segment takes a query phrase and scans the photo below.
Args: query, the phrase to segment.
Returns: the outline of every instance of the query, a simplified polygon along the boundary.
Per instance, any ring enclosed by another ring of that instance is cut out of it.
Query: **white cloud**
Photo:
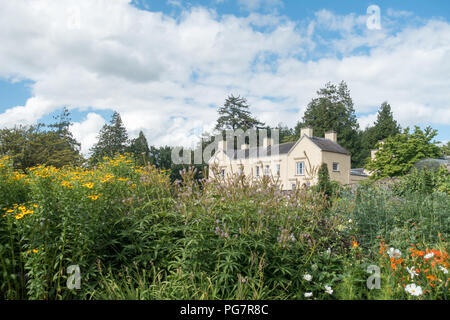
[[[89,153],[89,148],[96,142],[98,133],[106,122],[100,115],[91,112],[87,114],[86,119],[80,122],[74,122],[70,128],[70,130],[77,141],[81,143],[81,152],[86,155]]]
[[[0,115],[0,126],[9,126],[18,123],[31,123],[64,105],[80,109],[90,107],[94,110],[118,110],[132,137],[142,129],[152,145],[192,145],[197,131],[211,128],[217,116],[217,109],[229,93],[240,94],[248,98],[252,111],[263,121],[273,126],[281,122],[292,126],[299,120],[306,106],[319,88],[329,81],[347,81],[358,113],[374,115],[379,105],[386,100],[391,104],[395,116],[403,126],[418,123],[450,124],[450,39],[450,25],[446,22],[433,20],[419,27],[408,27],[395,33],[386,28],[379,32],[361,29],[366,20],[357,15],[338,16],[328,11],[321,10],[310,21],[296,22],[275,14],[252,14],[242,18],[231,15],[218,16],[214,11],[202,8],[191,8],[176,19],[161,13],[142,11],[130,5],[128,0],[67,1],[2,1],[0,20],[0,34],[0,77],[11,79],[29,79],[33,81],[33,97],[24,105],[9,109]],[[73,132],[82,143],[84,152],[89,149],[105,120],[91,112],[85,120],[74,125]],[[321,29],[331,29],[348,36],[329,40],[320,38]],[[329,52],[314,60],[304,58],[316,54],[316,45],[328,48]],[[373,116],[360,118],[361,126],[371,122]],[[360,47],[365,47],[364,53],[353,53]],[[335,57],[338,51],[344,58]]]

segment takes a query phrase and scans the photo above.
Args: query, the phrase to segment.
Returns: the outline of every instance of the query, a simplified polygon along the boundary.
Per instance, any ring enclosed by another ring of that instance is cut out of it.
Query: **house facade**
[[[331,180],[347,185],[365,178],[360,175],[351,174],[351,154],[344,148],[337,143],[337,136],[335,132],[327,132],[324,138],[314,137],[312,128],[303,128],[301,132],[301,137],[295,142],[273,145],[273,139],[264,138],[262,147],[250,149],[248,145],[242,145],[240,150],[227,150],[225,141],[220,142],[218,150],[208,163],[210,167],[215,169],[210,171],[210,177],[214,177],[214,173],[224,177],[237,174],[242,174],[253,179],[260,179],[265,176],[269,176],[273,178],[282,190],[290,190],[304,185],[311,186],[317,183],[317,172],[323,162],[327,164]]]

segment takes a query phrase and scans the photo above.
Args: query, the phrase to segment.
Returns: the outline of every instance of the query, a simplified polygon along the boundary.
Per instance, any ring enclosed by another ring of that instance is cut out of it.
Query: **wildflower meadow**
[[[430,180],[418,172],[396,180],[388,179],[346,187],[334,185],[330,197],[313,188],[281,192],[269,177],[252,183],[244,176],[237,175],[207,180],[195,180],[196,170],[187,168],[181,172],[182,180],[170,182],[170,172],[148,166],[138,167],[128,156],[105,157],[96,167],[90,168],[36,166],[24,172],[15,171],[9,157],[0,159],[0,292],[2,299],[307,299],[449,299],[449,272],[450,201],[448,172],[440,172]],[[420,188],[421,183],[412,183],[411,179],[429,181]]]

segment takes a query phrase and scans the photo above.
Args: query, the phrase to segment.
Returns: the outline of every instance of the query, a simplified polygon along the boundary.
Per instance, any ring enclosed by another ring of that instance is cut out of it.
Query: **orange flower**
[[[431,281],[433,281],[437,278],[436,277],[432,275],[428,275],[425,277]]]
[[[359,246],[357,242],[355,241],[351,241],[353,242],[352,245],[353,248],[357,248]]]

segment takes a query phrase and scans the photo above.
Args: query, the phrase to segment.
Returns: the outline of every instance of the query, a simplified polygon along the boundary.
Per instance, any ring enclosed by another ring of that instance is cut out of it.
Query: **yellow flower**
[[[37,253],[38,251],[38,249],[33,249],[32,251],[33,253]]]
[[[87,197],[91,199],[93,200],[96,200],[101,196],[99,195],[91,195]]]
[[[86,187],[88,187],[86,188],[92,189],[94,185],[93,183],[86,183],[82,185]]]
[[[62,180],[61,185],[68,188],[72,188],[72,186],[70,182],[68,181],[63,181]]]

